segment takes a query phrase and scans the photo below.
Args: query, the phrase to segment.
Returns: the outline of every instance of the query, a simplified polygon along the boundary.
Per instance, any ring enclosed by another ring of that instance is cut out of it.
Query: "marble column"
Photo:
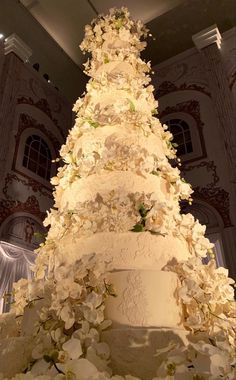
[[[32,54],[32,51],[29,46],[25,44],[23,40],[21,40],[19,36],[14,33],[13,33],[5,39],[4,46],[4,54],[7,55],[12,52],[17,56],[24,62],[27,62]]]
[[[0,147],[0,188],[1,190],[4,178],[6,162],[8,154],[10,136],[12,132],[12,127],[15,115],[15,111],[20,84],[22,65],[22,61],[27,62],[33,51],[15,34],[13,34],[4,40],[4,56],[2,56],[2,67],[0,81],[0,138],[1,142]]]
[[[192,36],[194,44],[201,53],[205,67],[211,93],[212,100],[214,104],[215,111],[219,121],[221,135],[224,141],[225,151],[228,161],[230,171],[231,181],[236,184],[236,113],[233,104],[233,100],[228,81],[227,75],[222,58],[221,51],[222,38],[216,25],[214,25]]]
[[[219,121],[216,126],[220,128],[220,134],[222,138],[225,153],[228,163],[229,172],[231,185],[230,206],[231,212],[231,217],[234,224],[231,228],[223,228],[222,235],[224,246],[224,253],[226,262],[226,266],[230,269],[230,275],[236,279],[236,226],[235,228],[236,220],[235,214],[236,204],[236,116],[234,106],[234,101],[230,89],[225,66],[222,57],[221,45],[223,44],[222,38],[216,25],[215,25],[203,30],[192,37],[194,43],[202,57],[211,94],[212,101],[214,105],[214,109]]]

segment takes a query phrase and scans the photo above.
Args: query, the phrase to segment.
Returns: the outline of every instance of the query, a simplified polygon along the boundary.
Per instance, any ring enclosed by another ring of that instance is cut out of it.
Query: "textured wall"
[[[36,243],[29,239],[28,233],[32,230],[32,224],[34,220],[33,230],[42,223],[46,210],[52,206],[52,188],[49,182],[36,174],[28,170],[22,165],[25,139],[31,134],[40,135],[49,147],[53,158],[58,157],[58,151],[65,140],[68,130],[72,124],[71,104],[52,86],[48,83],[29,65],[22,62],[14,53],[9,53],[4,59],[0,81],[0,187],[0,238],[6,238],[9,233],[8,239],[19,242],[21,237],[26,244]],[[56,172],[55,163],[51,174]],[[9,232],[14,224],[17,227]]]
[[[232,275],[236,276],[236,234],[235,225],[236,189],[229,162],[233,158],[232,168],[236,162],[236,158],[232,152],[232,158],[229,152],[234,151],[233,141],[236,133],[235,129],[229,132],[230,125],[235,125],[235,116],[233,111],[236,101],[235,93],[236,89],[236,62],[235,58],[236,50],[236,27],[222,34],[222,45],[220,50],[215,52],[211,50],[209,56],[195,48],[190,49],[154,67],[155,74],[153,82],[156,89],[156,95],[159,101],[159,116],[164,123],[170,119],[179,118],[185,120],[190,127],[193,144],[196,140],[196,148],[193,152],[181,157],[182,161],[182,174],[192,184],[195,191],[193,204],[192,208],[185,205],[185,209],[194,213],[203,223],[207,225],[209,237],[214,237],[219,234],[225,257],[226,265],[230,267]],[[208,47],[212,49],[212,45]]]

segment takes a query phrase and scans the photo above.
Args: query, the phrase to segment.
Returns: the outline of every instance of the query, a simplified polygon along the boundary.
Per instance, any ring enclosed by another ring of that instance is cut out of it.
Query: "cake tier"
[[[60,207],[61,210],[76,210],[77,205],[89,201],[94,201],[99,202],[98,195],[103,198],[104,203],[110,199],[116,199],[117,207],[125,202],[125,198],[130,195],[139,193],[149,195],[153,201],[162,202],[170,201],[169,184],[162,178],[148,173],[145,177],[132,172],[112,171],[113,172],[98,174],[94,174],[86,178],[77,179],[65,189],[57,189],[55,199],[56,203],[56,207]],[[96,212],[96,208],[94,208],[94,212]]]
[[[109,273],[107,281],[113,285],[116,297],[108,297],[105,303],[105,318],[112,320],[112,328],[137,327],[172,327],[176,328],[182,325],[183,313],[182,304],[178,302],[175,294],[179,283],[178,275],[172,272],[142,270],[128,270]]]
[[[109,34],[104,33],[103,36],[104,41],[102,45],[102,46],[105,51],[112,52],[117,55],[117,50],[126,50],[130,51],[131,47],[131,45],[129,41],[125,40],[118,34],[115,36],[114,34],[113,36]]]
[[[66,260],[71,264],[82,255],[90,254],[94,252],[99,255],[102,255],[106,261],[111,262],[111,267],[118,270],[127,269],[150,269],[161,270],[168,262],[175,260],[179,261],[188,259],[190,255],[186,241],[174,236],[170,233],[166,236],[158,235],[154,235],[149,232],[136,233],[132,232],[116,233],[111,232],[97,233],[87,237],[79,238],[72,234],[68,234],[58,242],[55,258],[60,263]],[[69,252],[69,254],[65,256],[65,252]]]
[[[108,173],[96,174],[76,180],[65,189],[58,187],[55,196],[55,205],[60,210],[57,215],[50,220],[52,228],[57,225],[63,234],[70,232],[76,234],[81,237],[90,235],[94,233],[114,231],[117,232],[125,232],[130,231],[137,227],[139,232],[143,229],[163,234],[167,233],[174,225],[174,215],[179,212],[179,207],[176,195],[169,192],[169,183],[162,178],[148,173],[145,177],[132,172],[113,171]],[[59,218],[61,214],[64,218]],[[65,223],[65,220],[70,221]],[[53,210],[51,214],[55,213]]]
[[[100,79],[102,74],[106,73],[109,77],[111,80],[120,77],[120,75],[130,77],[128,78],[133,78],[138,75],[137,72],[130,63],[119,60],[115,60],[101,65],[100,66],[93,75],[95,79]]]
[[[94,129],[83,134],[77,141],[73,150],[73,161],[78,167],[78,175],[83,176],[97,172],[102,169],[122,170],[123,171],[130,170],[138,172],[146,172],[150,173],[156,169],[158,160],[166,160],[164,152],[163,143],[160,138],[152,133],[146,136],[140,128],[135,128],[131,129],[124,126],[105,126],[101,128]]]
[[[157,102],[155,100],[152,91],[147,91],[144,87],[141,92],[140,89],[135,94],[123,89],[109,88],[106,87],[99,90],[97,88],[89,90],[88,108],[93,107],[96,114],[95,118],[100,114],[108,115],[112,109],[116,114],[121,114],[128,111],[134,112],[135,111],[142,113],[152,114],[152,110],[157,106]],[[99,118],[101,124],[103,120]]]
[[[111,353],[111,366],[113,373],[121,375],[131,375],[136,376],[145,380],[150,380],[155,377],[157,368],[160,363],[160,357],[156,356],[156,350],[164,348],[169,346],[171,342],[182,345],[187,345],[188,341],[187,336],[188,332],[186,330],[178,329],[166,329],[162,328],[150,329],[134,329],[123,329],[107,330],[102,333],[102,340],[106,342],[109,345]]]

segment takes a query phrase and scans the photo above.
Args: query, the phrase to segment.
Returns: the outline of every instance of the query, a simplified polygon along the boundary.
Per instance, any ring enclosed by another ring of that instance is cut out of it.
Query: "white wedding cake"
[[[146,44],[140,41],[148,34],[141,21],[134,22],[129,16],[127,9],[123,8],[100,17],[85,28],[85,36],[81,49],[91,53],[91,59],[85,64],[86,72],[91,78],[87,85],[87,93],[75,103],[74,110],[77,114],[76,122],[61,150],[61,159],[65,162],[53,179],[55,204],[45,220],[45,226],[51,225],[45,243],[39,248],[35,268],[35,279],[30,282],[22,280],[15,285],[15,303],[10,314],[3,317],[0,326],[0,370],[5,378],[24,378],[96,380],[130,380],[140,378],[144,380],[157,379],[235,379],[235,304],[232,283],[225,268],[216,268],[212,258],[206,266],[202,262],[202,257],[212,255],[212,245],[204,236],[205,228],[189,214],[180,214],[179,200],[191,201],[191,186],[182,179],[178,168],[170,166],[169,159],[176,159],[172,136],[157,118],[157,107],[149,77],[150,65],[139,57]],[[6,364],[8,360],[15,362],[12,366]]]

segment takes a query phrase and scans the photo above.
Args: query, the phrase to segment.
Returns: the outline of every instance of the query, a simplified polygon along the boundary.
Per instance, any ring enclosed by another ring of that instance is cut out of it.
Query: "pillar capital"
[[[200,50],[213,44],[216,44],[219,50],[221,46],[221,39],[222,41],[221,35],[216,24],[213,25],[193,35],[192,38],[193,41],[198,50]]]
[[[13,33],[5,39],[4,46],[4,54],[6,55],[12,52],[14,53],[24,62],[28,61],[31,55],[32,55],[32,51],[29,46],[25,44],[25,42],[20,39],[20,37],[14,33]]]

